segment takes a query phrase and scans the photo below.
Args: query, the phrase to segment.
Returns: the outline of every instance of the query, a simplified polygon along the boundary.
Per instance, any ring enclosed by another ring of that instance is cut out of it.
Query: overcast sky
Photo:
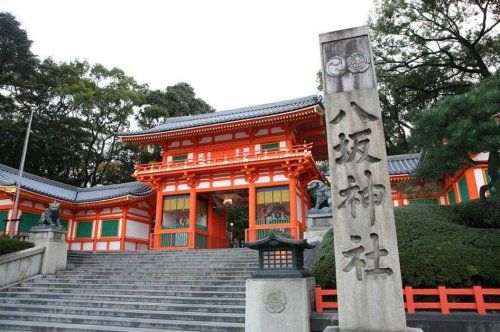
[[[181,81],[191,84],[198,95],[218,110],[247,106],[304,96],[316,93],[316,73],[320,66],[318,35],[324,32],[367,24],[369,12],[373,10],[373,1],[359,0],[260,1],[176,0],[137,0],[133,1],[115,0],[0,0],[0,10],[10,12],[17,17],[33,42],[33,52],[44,58],[49,56],[58,61],[69,61],[75,58],[122,69],[141,83],[147,83],[151,88],[161,89]]]

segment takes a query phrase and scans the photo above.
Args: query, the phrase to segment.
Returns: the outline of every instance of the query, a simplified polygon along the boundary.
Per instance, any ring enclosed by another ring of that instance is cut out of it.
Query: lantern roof
[[[245,242],[243,245],[248,248],[257,250],[264,249],[281,248],[286,247],[291,248],[310,249],[314,248],[317,244],[309,244],[306,239],[301,240],[297,240],[290,238],[286,236],[281,232],[275,229],[271,229],[268,236],[254,242]]]

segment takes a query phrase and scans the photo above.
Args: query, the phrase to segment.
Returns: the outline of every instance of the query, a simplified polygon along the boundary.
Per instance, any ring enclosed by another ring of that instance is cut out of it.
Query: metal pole
[[[26,134],[22,153],[21,161],[19,169],[19,173],[16,186],[16,192],[14,204],[13,209],[13,218],[11,219],[17,219],[18,209],[20,194],[21,182],[23,174],[24,166],[25,162],[28,143],[31,129],[32,121],[34,113],[34,109],[32,109],[31,112],[29,120]],[[12,232],[8,232],[11,234],[12,236]],[[11,231],[12,229],[12,224],[11,226]]]

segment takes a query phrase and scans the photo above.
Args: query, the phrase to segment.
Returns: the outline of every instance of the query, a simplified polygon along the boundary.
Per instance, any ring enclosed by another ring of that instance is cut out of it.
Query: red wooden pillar
[[[248,239],[246,239],[246,241],[251,242],[256,241],[256,232],[255,228],[256,224],[256,190],[255,183],[250,181],[248,191],[249,189],[249,222]]]
[[[97,210],[96,213],[96,217],[94,221],[93,241],[93,251],[95,252],[97,248],[97,242],[99,230],[100,216],[100,210]]]
[[[289,194],[290,202],[290,222],[292,227],[291,232],[291,234],[294,239],[298,239],[299,236],[298,231],[297,209],[297,207],[296,180],[294,176],[290,176],[289,185],[289,190],[290,196]]]
[[[190,190],[190,198],[189,203],[190,201],[189,214],[189,236],[188,247],[193,249],[195,248],[195,244],[196,222],[196,189],[193,185]]]
[[[159,186],[155,189],[157,190],[156,205],[155,226],[155,232],[153,242],[153,249],[159,249],[160,247],[160,236],[159,231],[161,230],[163,211],[163,195],[162,190]]]
[[[123,208],[122,209],[121,228],[120,246],[120,250],[124,250],[125,248],[126,231],[127,221],[128,208],[127,206]]]
[[[214,248],[214,230],[213,209],[213,204],[210,198],[208,199],[207,208],[207,217],[208,237],[208,248],[210,249]]]

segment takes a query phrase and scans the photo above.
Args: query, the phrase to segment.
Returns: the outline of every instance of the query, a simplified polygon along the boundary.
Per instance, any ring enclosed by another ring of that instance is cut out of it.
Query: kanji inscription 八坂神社
[[[373,61],[367,27],[360,27],[320,35],[323,70],[329,156],[332,188],[334,235],[339,312],[339,327],[341,331],[404,331],[406,327],[396,233],[391,199],[386,150]]]

